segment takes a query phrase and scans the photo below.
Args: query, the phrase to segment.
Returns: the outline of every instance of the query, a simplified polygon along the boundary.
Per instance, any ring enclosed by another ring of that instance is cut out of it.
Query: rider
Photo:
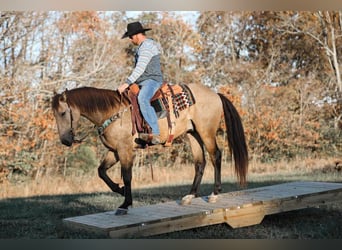
[[[145,32],[152,29],[143,27],[140,22],[134,22],[127,25],[127,30],[122,37],[122,39],[128,37],[134,45],[139,46],[135,55],[135,66],[125,83],[118,87],[119,92],[121,93],[133,83],[138,83],[140,90],[138,97],[138,101],[142,115],[146,121],[150,126],[152,130],[152,134],[141,133],[139,136],[142,140],[148,141],[152,144],[160,144],[160,134],[157,115],[154,109],[150,104],[150,100],[162,84],[163,80],[162,72],[161,71],[160,56],[162,48],[160,44],[152,39],[145,36]]]

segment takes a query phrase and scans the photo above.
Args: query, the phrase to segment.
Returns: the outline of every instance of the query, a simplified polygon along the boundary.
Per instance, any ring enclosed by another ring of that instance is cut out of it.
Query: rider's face
[[[130,36],[129,37],[129,38],[133,44],[137,45],[138,43],[137,34],[134,35]]]

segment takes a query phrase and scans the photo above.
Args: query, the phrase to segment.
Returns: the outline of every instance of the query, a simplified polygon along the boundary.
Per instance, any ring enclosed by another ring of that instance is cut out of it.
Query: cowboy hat
[[[127,30],[122,37],[122,39],[127,37],[132,36],[136,34],[146,32],[144,31],[152,30],[149,28],[143,28],[143,27],[140,22],[132,22],[134,23],[129,23],[127,26]]]

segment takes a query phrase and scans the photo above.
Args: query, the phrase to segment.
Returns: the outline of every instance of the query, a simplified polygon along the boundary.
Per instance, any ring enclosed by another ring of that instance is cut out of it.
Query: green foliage
[[[67,161],[66,165],[67,171],[66,170],[66,175],[73,174],[84,174],[95,169],[99,164],[96,154],[93,149],[89,146],[83,144],[79,146],[78,146],[74,153],[73,151],[68,152],[66,161]]]

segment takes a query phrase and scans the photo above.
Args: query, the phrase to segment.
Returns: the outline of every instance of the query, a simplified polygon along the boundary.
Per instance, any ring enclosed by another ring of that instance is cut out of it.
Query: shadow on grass
[[[61,238],[103,238],[103,235],[90,234],[89,232],[71,230],[65,227],[61,221],[65,218],[114,210],[123,202],[123,197],[110,192],[100,193],[46,196],[40,196],[25,198],[13,198],[0,200],[0,239],[38,239]],[[218,238],[259,238],[270,239],[289,238],[293,239],[302,238],[342,238],[342,204],[335,204],[319,209],[313,208],[274,215],[265,217],[260,225],[242,228],[234,229],[225,224],[216,225],[155,236],[149,238],[180,238],[184,239],[193,238],[203,239]],[[190,190],[190,184],[180,186],[165,186],[157,188],[150,188],[133,190],[133,198],[135,207],[169,201],[178,200]],[[286,182],[284,181],[268,181],[266,182],[249,182],[248,188],[252,188],[273,185]],[[226,182],[222,184],[223,192],[235,191],[239,189],[236,184]],[[209,195],[212,191],[213,184],[201,184],[201,195]]]

